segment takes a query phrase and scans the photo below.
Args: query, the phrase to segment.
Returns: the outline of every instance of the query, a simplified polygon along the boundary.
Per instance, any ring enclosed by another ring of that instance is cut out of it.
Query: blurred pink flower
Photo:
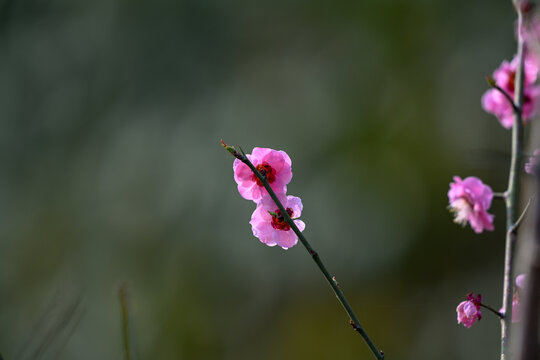
[[[247,158],[252,162],[259,172],[266,176],[269,184],[276,194],[286,194],[286,186],[290,181],[292,177],[291,164],[291,158],[283,151],[278,151],[268,148],[259,148],[257,147],[253,149],[252,154],[247,154]],[[262,198],[262,196],[268,193],[259,179],[253,173],[248,166],[236,158],[233,165],[234,178],[238,185],[238,190],[243,198],[248,200],[252,200],[256,202]]]
[[[470,328],[476,321],[481,320],[482,316],[480,308],[481,302],[481,296],[479,293],[475,298],[473,293],[467,294],[467,300],[460,303],[457,307],[457,318],[458,324],[462,323],[465,327]]]
[[[525,22],[521,32],[523,38],[529,47],[534,47],[539,45],[537,44],[540,40],[540,17],[538,13],[534,13],[532,16],[528,16]],[[517,27],[516,30],[517,32]]]
[[[528,120],[534,116],[536,112],[538,103],[538,98],[540,95],[540,87],[533,85],[537,79],[540,65],[538,61],[535,57],[526,54],[524,61],[524,95],[522,117],[524,121]],[[503,127],[510,129],[513,124],[513,109],[512,105],[504,95],[496,89],[489,89],[484,94],[481,100],[483,109],[488,112],[496,116]],[[497,85],[507,93],[512,99],[514,98],[515,76],[519,58],[515,57],[511,62],[503,61],[500,67],[494,71],[493,77]]]
[[[256,209],[253,213],[250,222],[254,236],[258,238],[263,243],[269,246],[273,246],[277,245],[285,249],[290,248],[297,244],[298,239],[297,236],[291,228],[284,220],[280,210],[269,195],[263,196]],[[283,194],[278,196],[289,216],[293,219],[300,217],[303,206],[300,198],[292,196],[287,196]],[[300,231],[305,230],[305,223],[300,220],[293,220]]]
[[[529,161],[525,164],[525,171],[530,174],[534,175],[534,167],[537,163],[537,159],[540,154],[540,149],[535,149],[532,157],[529,157]]]
[[[484,229],[490,231],[494,230],[493,221],[494,216],[486,211],[490,208],[493,195],[491,188],[487,185],[483,184],[481,180],[475,177],[468,177],[463,180],[455,175],[453,183],[450,183],[450,189],[448,193],[449,203],[449,207],[455,216],[453,221],[464,226],[468,221],[472,229],[477,233],[481,233]]]
[[[513,294],[512,307],[512,323],[520,322],[521,318],[521,305],[518,293],[517,292]]]
[[[515,282],[517,287],[514,292],[512,302],[512,323],[520,322],[521,318],[521,306],[519,292],[520,289],[524,289],[526,278],[526,274],[521,274],[516,277]],[[502,307],[499,311],[502,314],[504,314]]]
[[[525,286],[526,278],[526,274],[521,274],[517,276],[516,277],[515,282],[518,288],[523,289]]]
[[[521,305],[519,293],[519,290],[523,290],[525,286],[526,280],[526,274],[521,274],[517,276],[516,277],[515,281],[517,288],[515,292],[514,292],[512,304],[512,322],[519,322],[521,319]]]

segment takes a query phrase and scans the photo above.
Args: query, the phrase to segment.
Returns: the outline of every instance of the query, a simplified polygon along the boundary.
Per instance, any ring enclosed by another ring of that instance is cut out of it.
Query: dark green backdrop
[[[123,281],[129,287],[136,352],[139,359],[370,359],[370,354],[304,249],[298,246],[286,251],[265,246],[252,236],[248,221],[255,206],[238,195],[232,175],[232,157],[219,146],[220,138],[249,152],[255,146],[287,150],[293,161],[293,178],[288,191],[304,200],[305,234],[336,276],[371,337],[390,359],[494,359],[499,352],[499,324],[490,314],[469,330],[457,325],[455,308],[469,291],[482,292],[486,303],[498,308],[501,302],[504,205],[494,203],[497,232],[477,235],[452,223],[445,196],[453,175],[477,175],[499,192],[505,187],[510,134],[480,108],[480,96],[487,87],[484,77],[514,53],[514,14],[510,1],[371,0],[367,1],[250,1],[2,0],[0,4],[0,349],[5,359],[120,359],[122,355],[121,314],[117,291]]]

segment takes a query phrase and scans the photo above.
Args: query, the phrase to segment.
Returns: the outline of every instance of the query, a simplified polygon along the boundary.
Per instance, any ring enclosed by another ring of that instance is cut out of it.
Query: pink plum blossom
[[[477,233],[481,233],[484,229],[490,231],[494,230],[493,221],[494,216],[486,211],[490,208],[493,196],[493,192],[489,186],[484,184],[481,180],[475,177],[468,177],[463,180],[455,175],[453,183],[450,183],[450,189],[448,193],[449,203],[449,207],[455,216],[453,221],[464,226],[468,221],[472,229]]]
[[[291,164],[291,160],[285,151],[278,151],[268,148],[261,148],[255,147],[251,154],[247,154],[247,157],[261,174],[265,175],[270,186],[277,194],[286,194],[286,186],[290,181],[292,177]],[[238,159],[235,159],[233,166],[234,178],[238,185],[238,190],[245,199],[257,202],[262,198],[262,196],[268,193],[261,182],[250,169],[248,166]]]
[[[258,238],[263,243],[269,246],[273,246],[277,245],[285,249],[290,248],[297,244],[298,239],[297,236],[291,228],[289,224],[285,222],[280,210],[269,195],[264,195],[260,201],[256,209],[253,213],[250,222],[254,236]],[[283,194],[278,196],[289,216],[293,219],[300,217],[303,206],[300,198],[293,196],[287,196]],[[305,223],[300,220],[293,220],[300,231],[305,230]]]
[[[524,121],[527,121],[535,115],[540,94],[540,87],[534,85],[539,73],[539,64],[537,59],[530,55],[526,54],[524,61],[524,95],[522,115]],[[483,94],[481,102],[484,110],[496,116],[503,127],[510,129],[513,125],[513,107],[509,100],[497,89],[489,89]],[[500,67],[494,71],[493,77],[497,85],[509,95],[513,100],[515,88],[515,77],[518,64],[517,55],[511,62],[503,61]]]
[[[458,324],[462,323],[465,327],[470,328],[476,321],[481,320],[482,316],[481,309],[480,310],[481,302],[481,296],[479,293],[475,298],[473,293],[467,294],[467,300],[462,302],[458,305],[456,309],[457,313],[457,318]]]
[[[534,167],[536,166],[538,159],[538,158],[540,155],[540,149],[535,149],[532,157],[530,157],[528,162],[525,165],[525,171],[528,173],[533,175],[534,173]]]

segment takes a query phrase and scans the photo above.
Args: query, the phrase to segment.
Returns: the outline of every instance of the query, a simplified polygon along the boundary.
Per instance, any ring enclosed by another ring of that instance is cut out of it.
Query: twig
[[[503,305],[502,310],[506,315],[501,321],[501,360],[510,360],[510,337],[511,313],[513,294],[513,275],[514,253],[517,231],[513,229],[514,225],[517,221],[519,200],[520,159],[523,151],[523,127],[522,118],[524,75],[524,40],[522,36],[523,16],[521,8],[517,3],[516,8],[518,16],[518,39],[517,54],[518,64],[515,75],[514,114],[512,133],[511,158],[506,203],[506,230],[504,271],[503,290]]]
[[[494,198],[503,199],[503,200],[507,198],[507,193],[505,192],[494,192],[493,195]]]
[[[501,319],[502,319],[506,316],[505,315],[489,306],[482,303],[481,302],[480,306],[490,311],[500,318]]]
[[[533,194],[528,200],[526,205],[519,217],[513,225],[509,230],[509,231],[516,232],[520,224],[524,218],[530,206],[532,201],[536,195],[537,194]]]
[[[359,333],[362,337],[374,355],[379,360],[384,360],[384,353],[377,348],[366,332],[352,309],[340,287],[335,279],[326,268],[317,252],[312,248],[310,244],[291,218],[269,184],[267,180],[254,166],[240,148],[242,154],[238,153],[233,147],[226,145],[222,140],[222,145],[234,156],[248,166],[258,179],[260,180],[282,214],[284,221],[288,224],[298,237],[303,245],[312,257],[334,292],[339,301],[350,318],[350,322],[353,329]]]

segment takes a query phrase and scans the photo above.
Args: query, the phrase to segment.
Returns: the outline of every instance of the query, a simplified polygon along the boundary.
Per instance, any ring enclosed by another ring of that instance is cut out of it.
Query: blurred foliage
[[[248,151],[255,145],[286,150],[292,158],[294,177],[288,192],[303,198],[306,235],[337,277],[369,334],[391,359],[490,359],[499,351],[499,321],[489,316],[469,330],[456,325],[455,308],[469,291],[481,292],[486,302],[497,308],[500,301],[503,248],[503,204],[494,203],[498,231],[478,236],[453,224],[446,209],[448,184],[454,175],[480,177],[498,192],[505,187],[510,134],[480,108],[480,96],[486,88],[484,77],[515,51],[511,1],[319,1],[244,1],[0,0],[0,143],[3,168],[0,184],[0,351],[6,359],[105,359],[122,357],[121,312],[116,293],[125,280],[131,293],[136,351],[139,359],[286,359],[371,358],[369,353],[302,247],[285,250],[263,246],[252,236],[248,221],[254,205],[238,196],[231,172],[232,158],[218,145],[221,138]]]

